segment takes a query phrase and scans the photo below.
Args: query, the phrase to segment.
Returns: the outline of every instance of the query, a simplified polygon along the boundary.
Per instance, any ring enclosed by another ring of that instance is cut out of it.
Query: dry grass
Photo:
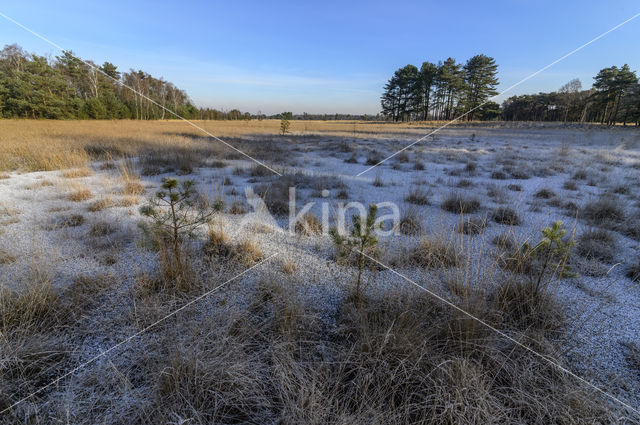
[[[88,189],[77,189],[73,191],[68,195],[68,199],[73,202],[79,202],[91,199],[93,196],[92,192]]]
[[[506,207],[500,207],[494,211],[493,216],[492,215],[494,221],[501,224],[512,226],[521,225],[521,220],[519,216],[516,211],[510,208]]]
[[[295,227],[295,232],[300,234],[309,236],[314,235],[318,235],[322,233],[322,224],[318,218],[314,215],[309,212],[304,215],[296,222]]]
[[[122,194],[128,196],[135,196],[144,194],[146,188],[138,181],[130,180],[125,182],[122,190]]]
[[[206,256],[212,258],[219,260],[229,261],[236,264],[246,266],[251,266],[264,258],[263,253],[255,242],[251,240],[245,240],[237,243],[230,241],[221,229],[218,229],[214,226],[210,226],[207,236],[207,241],[203,249]]]
[[[412,251],[409,256],[409,261],[414,263],[420,267],[432,269],[437,268],[447,268],[456,266],[460,263],[461,257],[461,253],[457,247],[452,242],[448,242],[434,238],[423,238]]]
[[[597,200],[588,202],[584,205],[581,215],[593,224],[604,227],[612,227],[620,223],[625,220],[624,208],[617,197],[611,196],[604,196]]]
[[[591,229],[582,233],[578,239],[576,249],[577,253],[588,260],[596,259],[597,260],[609,263],[615,260],[618,248],[615,236],[611,233],[602,229]]]
[[[117,203],[115,203],[114,199],[108,196],[105,196],[90,203],[88,207],[89,212],[94,212],[101,211],[107,208],[113,207]]]
[[[421,233],[423,228],[421,223],[418,211],[414,208],[408,208],[404,210],[402,215],[398,224],[398,229],[402,235],[406,235],[413,236],[417,235]]]
[[[445,211],[458,214],[469,214],[474,213],[478,211],[481,205],[479,200],[475,198],[466,197],[460,193],[451,194],[442,202],[441,207]]]
[[[16,259],[16,257],[5,250],[1,248],[0,249],[0,265],[4,264],[8,264],[14,262]]]
[[[487,227],[487,223],[485,219],[478,217],[462,217],[460,222],[456,225],[455,230],[456,232],[461,233],[468,235],[477,235],[483,233],[486,227]]]
[[[429,195],[427,190],[419,186],[416,186],[411,188],[405,198],[405,201],[411,204],[418,205],[429,205]]]
[[[91,169],[85,167],[83,168],[82,168],[66,170],[61,173],[61,177],[66,178],[79,178],[91,176],[93,173]]]

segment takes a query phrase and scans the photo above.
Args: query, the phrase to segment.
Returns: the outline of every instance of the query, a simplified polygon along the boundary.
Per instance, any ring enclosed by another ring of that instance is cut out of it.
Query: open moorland
[[[502,123],[453,125],[384,160],[434,129],[434,123],[395,124],[368,122],[292,121],[288,133],[280,135],[278,120],[195,122],[221,141],[182,121],[0,121],[0,411],[0,423],[271,424],[550,424],[640,423],[640,310],[640,131],[633,128],[551,124]]]

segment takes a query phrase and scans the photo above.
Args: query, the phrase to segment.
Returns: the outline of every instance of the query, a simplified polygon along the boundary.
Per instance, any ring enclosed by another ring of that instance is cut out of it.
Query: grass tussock
[[[459,223],[456,225],[455,230],[456,232],[468,235],[477,235],[483,233],[487,226],[487,221],[480,217],[462,217]]]
[[[611,227],[621,223],[625,220],[625,214],[623,206],[617,197],[609,196],[604,196],[597,200],[588,202],[587,201],[582,210],[582,216],[594,225],[605,227]]]
[[[322,224],[320,220],[314,215],[312,213],[308,212],[301,217],[295,224],[295,233],[301,234],[307,236],[318,235],[322,233]]]
[[[577,240],[576,251],[579,255],[589,260],[595,259],[607,263],[611,263],[615,259],[618,248],[616,238],[612,233],[602,229],[591,229],[582,233]]]
[[[78,189],[73,191],[68,195],[68,199],[73,202],[79,202],[88,200],[92,198],[93,196],[92,192],[88,189]]]
[[[141,195],[145,193],[145,188],[139,181],[133,180],[129,180],[124,183],[122,190],[122,194],[126,196],[137,196]]]
[[[203,248],[205,255],[210,258],[216,258],[217,260],[228,261],[237,264],[247,266],[253,265],[263,259],[264,255],[255,241],[250,240],[246,240],[239,242],[233,242],[225,235],[223,231],[214,227],[210,227],[207,236],[207,241]]]
[[[113,198],[107,196],[101,198],[94,201],[89,204],[88,209],[91,212],[96,212],[101,211],[105,209],[110,208],[116,205],[116,204]]]
[[[458,248],[453,243],[439,240],[432,238],[423,238],[412,251],[409,256],[409,261],[421,267],[430,269],[441,268],[447,268],[456,266],[460,263],[461,255]]]
[[[0,265],[13,263],[15,261],[17,257],[13,255],[4,249],[0,248]]]
[[[422,233],[423,227],[419,215],[418,211],[414,208],[408,208],[404,210],[402,215],[398,224],[398,229],[401,234],[411,236],[420,235],[418,234]]]
[[[463,194],[457,193],[449,195],[442,203],[441,208],[446,211],[457,214],[469,214],[474,213],[478,211],[481,205],[479,199],[466,197]]]
[[[430,204],[428,191],[420,186],[415,186],[410,189],[409,193],[405,196],[405,201],[411,204],[418,205],[428,205]]]
[[[492,217],[495,222],[501,224],[511,226],[516,226],[521,224],[521,220],[517,212],[511,208],[505,207],[500,207],[494,211]]]
[[[640,261],[636,261],[633,265],[629,266],[627,270],[626,275],[628,278],[635,282],[640,282]]]

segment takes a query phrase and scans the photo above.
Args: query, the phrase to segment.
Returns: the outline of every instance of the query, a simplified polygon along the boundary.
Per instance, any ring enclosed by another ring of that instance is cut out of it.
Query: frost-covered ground
[[[637,130],[456,128],[444,130],[358,177],[368,167],[414,141],[414,136],[341,138],[319,134],[272,137],[285,154],[268,165],[289,177],[295,186],[297,207],[313,201],[312,213],[321,218],[325,204],[334,225],[339,203],[358,202],[364,203],[394,202],[403,214],[410,211],[422,222],[421,235],[381,237],[382,261],[414,281],[445,295],[451,278],[489,285],[499,284],[488,279],[497,254],[493,239],[509,231],[520,241],[540,239],[540,230],[555,220],[562,220],[577,240],[583,232],[600,226],[581,217],[586,205],[599,200],[605,193],[624,210],[624,217],[608,228],[616,242],[610,261],[588,260],[574,253],[570,262],[577,276],[558,280],[552,289],[569,317],[565,354],[571,369],[640,407],[640,368],[629,361],[629,343],[640,343],[640,283],[630,281],[625,272],[640,258],[640,135]],[[48,272],[59,287],[82,275],[109,274],[117,276],[124,295],[137,275],[154,270],[157,255],[140,244],[139,207],[155,192],[164,177],[177,175],[175,171],[139,177],[146,193],[126,196],[119,161],[92,164],[92,174],[84,177],[65,177],[62,171],[25,173],[11,172],[0,179],[0,269],[0,284],[10,287],[35,272]],[[177,178],[194,179],[203,198],[224,200],[226,210],[215,219],[234,240],[251,239],[259,245],[265,257],[278,253],[266,266],[270,273],[280,273],[285,263],[295,264],[294,275],[301,292],[314,298],[319,312],[335,309],[337,299],[353,278],[353,270],[336,264],[329,235],[305,236],[286,232],[288,217],[275,216],[282,230],[248,226],[246,216],[253,210],[245,195],[246,188],[267,189],[265,197],[274,196],[280,177],[269,173],[252,172],[255,165],[247,160],[226,160],[222,167],[209,157],[212,166],[201,166]],[[450,241],[464,251],[465,267],[428,272],[399,261],[421,237]],[[478,199],[481,207],[471,215],[487,220],[484,233],[471,237],[453,231],[461,217],[440,208],[443,201],[452,194]],[[368,271],[371,288],[406,286],[408,282],[389,271]],[[505,206],[517,210],[522,224],[510,227],[491,220],[494,210]],[[107,336],[87,343],[85,358],[119,340],[119,336]],[[407,194],[417,190],[427,194],[428,205],[406,203]],[[258,278],[249,275],[232,284],[239,290]],[[70,196],[81,190],[90,190],[83,200],[73,201]],[[99,229],[104,223],[116,229],[105,236]],[[241,214],[228,212],[234,204],[245,211]],[[105,208],[95,207],[99,200],[105,200]],[[255,144],[266,136],[254,136]],[[543,188],[548,193],[535,196]]]

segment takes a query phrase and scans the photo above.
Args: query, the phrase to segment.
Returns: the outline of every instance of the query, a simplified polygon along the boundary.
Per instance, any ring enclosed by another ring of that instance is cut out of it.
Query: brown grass
[[[95,212],[99,211],[115,206],[115,202],[113,198],[112,198],[108,196],[101,198],[94,201],[89,204],[88,209],[91,212]]]
[[[122,191],[123,195],[130,196],[135,196],[144,194],[145,188],[140,182],[131,180],[125,182]]]
[[[74,189],[68,196],[68,200],[75,202],[79,202],[87,200],[92,198],[93,194],[92,193],[89,189],[83,188],[77,188],[79,189]]]
[[[317,235],[322,233],[322,224],[316,216],[309,212],[307,213],[298,220],[295,225],[295,232],[300,234],[309,236],[312,235]]]
[[[72,169],[63,171],[61,174],[62,177],[67,178],[76,178],[87,177],[93,174],[93,173],[90,169],[85,167],[85,168]]]
[[[433,238],[423,238],[411,253],[409,257],[411,261],[421,267],[428,268],[446,268],[455,266],[459,264],[461,258],[461,254],[458,249],[454,244]]]
[[[0,171],[22,170],[27,171],[37,171],[87,167],[91,160],[109,160],[122,156],[132,157],[150,149],[172,150],[177,147],[204,148],[209,152],[232,156],[236,153],[214,141],[201,131],[178,120],[152,121],[121,120],[117,121],[95,121],[1,120],[0,132],[3,136],[0,142]],[[320,132],[337,136],[364,137],[384,136],[393,133],[423,134],[425,123],[382,123],[343,121],[300,121],[292,120],[291,134],[310,134]],[[194,121],[197,125],[209,132],[228,141],[240,136],[257,134],[273,136],[279,133],[280,120],[245,121]],[[258,152],[259,147],[247,145],[243,151],[254,149]]]

